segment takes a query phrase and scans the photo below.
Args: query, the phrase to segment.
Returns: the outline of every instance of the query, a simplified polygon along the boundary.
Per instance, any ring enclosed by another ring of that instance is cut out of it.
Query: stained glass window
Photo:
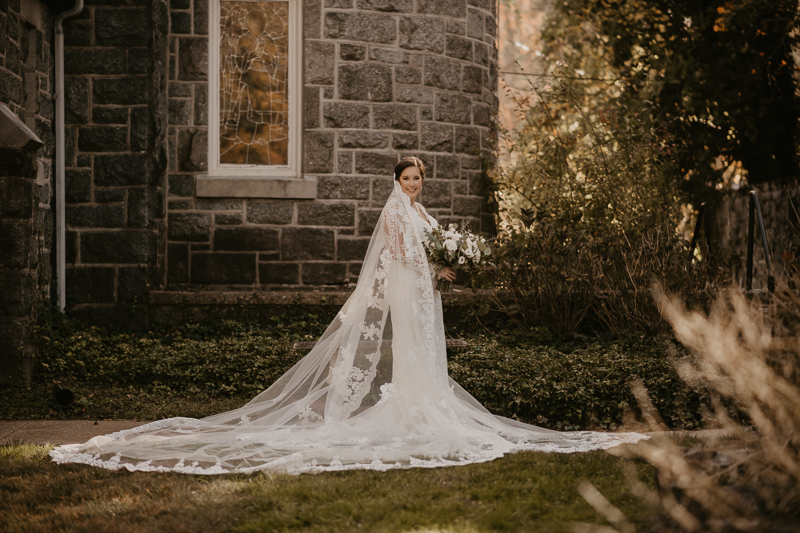
[[[289,161],[289,99],[288,95],[289,41],[289,1],[256,2],[246,1],[220,1],[219,94],[219,164],[287,165]]]

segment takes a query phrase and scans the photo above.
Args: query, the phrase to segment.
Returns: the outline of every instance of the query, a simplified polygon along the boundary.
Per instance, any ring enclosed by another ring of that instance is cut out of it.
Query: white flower
[[[456,251],[458,247],[458,246],[455,240],[451,239],[447,239],[444,244],[445,248],[449,251]]]
[[[458,264],[463,265],[465,262],[466,264],[466,258],[464,256],[460,256],[458,260]]]

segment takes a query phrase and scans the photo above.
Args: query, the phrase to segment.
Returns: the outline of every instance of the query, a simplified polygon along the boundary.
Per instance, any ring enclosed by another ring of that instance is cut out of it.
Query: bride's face
[[[402,171],[399,180],[402,189],[410,198],[412,202],[416,200],[422,188],[424,179],[421,176],[419,168],[411,166]]]

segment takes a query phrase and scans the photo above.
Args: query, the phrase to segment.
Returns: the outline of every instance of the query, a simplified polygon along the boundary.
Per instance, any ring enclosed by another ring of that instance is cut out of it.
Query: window
[[[198,196],[244,196],[309,197],[311,180],[303,180],[301,170],[301,150],[300,97],[302,93],[300,0],[266,1],[236,0],[212,0],[210,4],[209,97],[209,147],[208,176],[198,177]],[[300,183],[277,183],[289,179]]]

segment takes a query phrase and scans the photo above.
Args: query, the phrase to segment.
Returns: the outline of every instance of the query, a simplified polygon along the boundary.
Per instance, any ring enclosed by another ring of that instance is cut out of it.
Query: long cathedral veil
[[[440,295],[434,291],[434,275],[424,252],[419,224],[436,224],[432,219],[423,223],[397,181],[372,235],[356,288],[311,352],[263,392],[241,408],[201,419],[171,418],[94,439],[81,445],[63,445],[49,452],[56,462],[84,463],[111,469],[126,468],[132,471],[170,471],[201,474],[246,473],[262,469],[297,473],[329,470],[433,467],[486,461],[523,449],[570,452],[604,448],[641,439],[643,435],[551,431],[492,415],[448,376]]]

